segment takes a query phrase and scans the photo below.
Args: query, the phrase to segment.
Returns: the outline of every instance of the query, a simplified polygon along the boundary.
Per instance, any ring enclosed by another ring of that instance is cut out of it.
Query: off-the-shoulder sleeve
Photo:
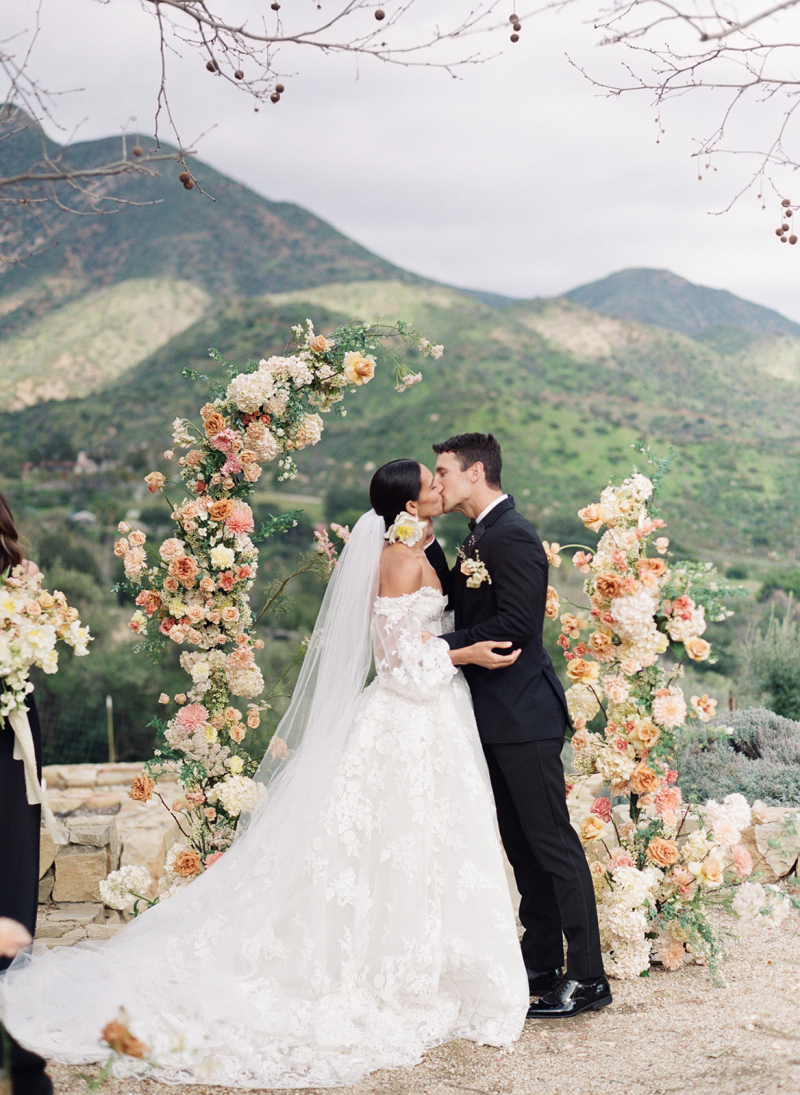
[[[423,643],[422,632],[427,629],[407,597],[396,598],[380,598],[376,600],[373,618],[373,639],[376,670],[381,684],[414,699],[429,699],[458,672],[450,660],[448,644],[436,636]]]

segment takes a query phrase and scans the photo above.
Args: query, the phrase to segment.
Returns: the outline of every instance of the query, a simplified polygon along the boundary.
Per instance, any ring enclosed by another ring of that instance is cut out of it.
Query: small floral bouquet
[[[52,675],[58,668],[58,642],[62,641],[72,647],[77,656],[86,655],[91,637],[87,628],[82,626],[76,609],[69,606],[63,593],[56,591],[52,594],[42,587],[42,572],[30,573],[25,566],[17,566],[0,579],[0,705],[0,720],[6,718],[14,711],[24,709],[26,697],[34,688],[28,677],[33,665]]]
[[[231,377],[226,387],[210,382],[210,399],[201,409],[202,426],[177,418],[173,424],[173,443],[180,450],[178,485],[185,496],[174,502],[166,495],[171,483],[157,470],[144,477],[150,493],[161,492],[170,505],[176,531],[154,549],[148,545],[146,533],[123,522],[113,551],[123,562],[126,588],[134,594],[137,606],[129,625],[142,639],[141,647],[156,653],[170,641],[184,647],[179,662],[192,680],[184,693],[159,698],[164,705],[176,704],[177,710],[160,727],[164,741],[132,788],[132,798],[148,802],[160,774],[176,771],[184,796],[168,806],[197,856],[200,871],[230,845],[239,816],[255,807],[262,787],[252,779],[261,757],[252,752],[253,734],[270,705],[256,654],[265,645],[255,634],[256,623],[291,579],[276,581],[258,618],[248,600],[259,567],[256,542],[293,526],[297,513],[271,518],[257,532],[249,500],[266,464],[277,459],[281,480],[295,475],[293,453],[319,442],[323,429],[322,413],[339,410],[347,392],[355,392],[374,377],[377,366],[375,351],[392,335],[426,355],[439,358],[441,350],[401,321],[393,325],[345,325],[328,335],[316,334],[310,321],[292,329],[293,338],[285,355],[249,362],[243,370],[224,361]],[[330,572],[335,552],[326,534],[318,533],[315,546],[290,577],[315,569],[323,576]],[[400,391],[422,378],[395,360],[395,374]],[[271,746],[273,755],[281,755],[278,741]],[[175,460],[175,450],[167,450],[165,458]]]
[[[578,511],[586,529],[602,533],[596,548],[574,545],[573,565],[584,575],[589,611],[563,612],[558,642],[564,652],[570,684],[566,697],[575,732],[572,738],[574,777],[567,778],[568,797],[579,781],[599,773],[609,792],[596,798],[578,827],[592,868],[607,970],[617,977],[635,977],[648,969],[652,956],[666,969],[675,969],[691,958],[709,964],[715,977],[722,946],[708,919],[707,908],[753,871],[751,857],[741,842],[741,833],[750,823],[750,807],[742,795],[729,795],[721,805],[710,800],[705,807],[684,805],[672,761],[676,734],[690,717],[706,722],[715,715],[716,701],[707,695],[686,697],[678,684],[685,660],[709,661],[712,647],[703,637],[708,622],[731,615],[722,602],[728,591],[710,564],[666,563],[669,541],[662,533],[664,521],[651,512],[655,482],[637,471],[618,485],[605,487],[598,502]],[[781,894],[759,890],[763,899],[761,914],[774,919],[786,911]],[[550,563],[559,566],[561,546],[544,543]],[[558,595],[548,590],[548,600],[557,605]],[[738,898],[728,903],[737,911]]]

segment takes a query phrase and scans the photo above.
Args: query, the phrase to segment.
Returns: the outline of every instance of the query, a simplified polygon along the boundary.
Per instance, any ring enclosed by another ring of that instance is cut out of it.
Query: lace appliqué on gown
[[[529,994],[502,861],[489,782],[465,681],[452,665],[443,640],[421,641],[421,631],[439,632],[445,600],[437,590],[423,589],[401,598],[377,598],[372,622],[377,677],[362,695],[333,779],[305,769],[300,749],[256,824],[197,881],[131,924],[106,943],[53,950],[13,970],[5,985],[4,1016],[18,1040],[52,1059],[76,1063],[106,1058],[98,1034],[124,1005],[132,1031],[149,1046],[159,1080],[247,1087],[322,1087],[355,1083],[371,1070],[414,1065],[427,1048],[456,1037],[503,1046],[520,1036]],[[142,1075],[149,1069],[125,1057],[114,1068],[118,1075]]]

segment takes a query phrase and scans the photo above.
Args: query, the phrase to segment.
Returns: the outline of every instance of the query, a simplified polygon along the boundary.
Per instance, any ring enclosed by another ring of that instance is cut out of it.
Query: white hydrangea
[[[653,493],[653,483],[648,477],[640,473],[636,473],[631,477],[625,480],[622,488],[627,489],[633,500],[640,503],[645,501],[651,497]]]
[[[226,394],[228,399],[232,401],[242,413],[253,414],[257,413],[275,392],[275,382],[272,374],[267,368],[260,368],[252,373],[242,373],[232,378],[228,385]]]
[[[767,904],[767,895],[765,889],[760,883],[744,882],[738,886],[731,907],[734,913],[743,919],[753,919],[759,916],[762,910]]]
[[[644,587],[630,595],[611,599],[610,610],[614,620],[612,627],[622,638],[634,643],[649,639],[657,631],[654,619],[657,603],[657,597]]]
[[[263,789],[262,785],[257,783],[248,777],[240,775],[230,775],[215,787],[218,801],[230,816],[236,817],[242,812],[250,812],[255,806]]]
[[[578,683],[572,685],[566,692],[566,697],[569,714],[572,721],[581,718],[587,722],[600,710],[600,704],[594,692],[589,686]]]
[[[702,862],[711,850],[712,844],[705,829],[700,828],[691,833],[681,847],[682,857],[685,862]]]
[[[234,695],[251,698],[260,694],[264,688],[264,680],[260,670],[256,665],[244,669],[226,668],[226,680],[231,691]]]
[[[106,879],[99,882],[100,894],[106,906],[121,911],[132,909],[137,898],[144,897],[152,882],[149,871],[143,866],[127,865],[109,874]]]

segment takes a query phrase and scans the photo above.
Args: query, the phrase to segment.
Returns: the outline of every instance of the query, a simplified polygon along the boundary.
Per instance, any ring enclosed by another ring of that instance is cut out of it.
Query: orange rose
[[[656,577],[660,577],[665,573],[667,568],[665,563],[662,559],[650,558],[645,557],[638,560],[635,565],[640,574],[646,571],[652,574]]]
[[[155,784],[153,780],[145,775],[138,775],[133,781],[130,793],[130,797],[135,801],[146,802],[151,798]]]
[[[114,1052],[139,1059],[143,1059],[148,1051],[147,1046],[138,1039],[119,1021],[111,1021],[102,1031],[101,1037]]]
[[[593,662],[588,662],[581,658],[575,658],[567,664],[567,675],[572,682],[577,682],[586,683],[597,680],[599,673],[599,666]]]
[[[311,351],[319,354],[324,353],[329,348],[330,344],[324,336],[320,335],[315,335],[309,339],[308,345]]]
[[[234,511],[235,507],[233,499],[226,498],[215,501],[209,506],[208,513],[209,519],[218,522],[226,520]]]
[[[649,720],[644,719],[635,726],[632,737],[646,749],[650,749],[660,737],[660,729]]]
[[[375,370],[375,361],[373,357],[363,355],[358,351],[350,351],[344,355],[344,370],[347,381],[351,384],[362,385],[373,378]]]
[[[609,573],[597,575],[595,582],[595,588],[598,594],[604,599],[612,599],[620,596],[624,589],[623,579],[617,575]]]
[[[709,642],[699,637],[692,637],[684,641],[684,648],[689,658],[696,661],[701,662],[707,660],[711,651],[711,646]]]
[[[590,635],[588,645],[591,653],[599,660],[606,660],[613,655],[614,647],[613,640],[611,634],[603,630],[597,630]]]
[[[225,418],[219,412],[213,411],[205,417],[203,425],[208,436],[212,437],[223,431],[227,425]]]
[[[630,779],[631,786],[634,792],[640,795],[656,791],[659,787],[661,783],[661,777],[653,770],[641,763],[635,767]]]
[[[245,466],[254,462],[256,458],[255,454],[252,450],[246,449],[242,449],[238,456],[240,463]]]
[[[656,837],[650,841],[646,850],[646,854],[649,859],[658,866],[664,868],[669,867],[678,862],[680,857],[679,852],[675,844],[671,841]]]
[[[185,848],[178,852],[175,856],[172,866],[173,872],[179,876],[186,878],[198,873],[202,870],[202,861],[197,851],[191,848]]]

